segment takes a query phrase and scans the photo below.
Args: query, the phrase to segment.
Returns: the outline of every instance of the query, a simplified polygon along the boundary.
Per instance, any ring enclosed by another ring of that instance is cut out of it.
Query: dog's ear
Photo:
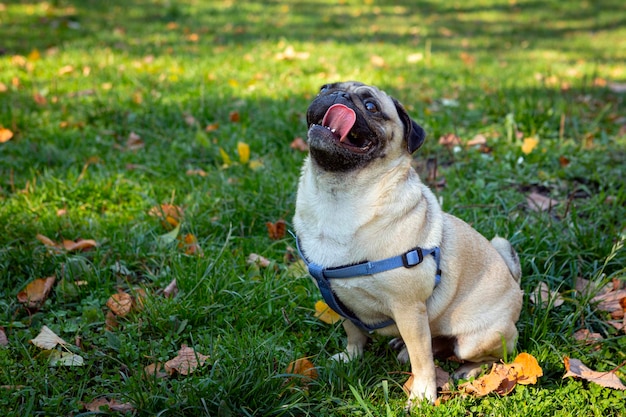
[[[398,113],[403,123],[405,130],[405,138],[407,145],[408,152],[411,154],[421,147],[425,139],[425,130],[413,120],[411,118],[408,113],[404,108],[397,100],[393,99],[395,105]]]

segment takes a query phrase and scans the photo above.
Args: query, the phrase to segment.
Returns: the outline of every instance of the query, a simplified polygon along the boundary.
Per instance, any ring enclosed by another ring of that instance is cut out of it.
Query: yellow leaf
[[[27,58],[29,59],[27,60],[34,61],[39,60],[41,56],[39,51],[37,50],[39,49],[33,49],[29,54]]]
[[[237,150],[239,155],[239,159],[242,164],[246,164],[249,162],[250,156],[250,149],[249,145],[243,142],[238,142],[237,146]]]
[[[251,170],[255,171],[263,167],[263,163],[261,161],[257,160],[251,160],[248,165]]]
[[[11,130],[1,127],[0,128],[0,143],[3,143],[8,141],[13,137],[13,133]]]
[[[517,379],[517,383],[524,385],[536,384],[537,378],[543,376],[543,372],[537,361],[535,357],[527,353],[520,353],[514,360],[513,364],[519,364],[521,369],[518,370]]]
[[[223,163],[226,167],[230,166],[232,163],[232,161],[229,156],[224,150],[224,149],[220,147],[219,150],[221,158],[222,156]]]
[[[522,151],[525,154],[529,154],[535,149],[539,142],[538,138],[532,137],[523,138]]]
[[[333,310],[324,302],[324,301],[320,300],[315,303],[315,317],[324,322],[331,325],[336,323],[341,320],[341,316]]]

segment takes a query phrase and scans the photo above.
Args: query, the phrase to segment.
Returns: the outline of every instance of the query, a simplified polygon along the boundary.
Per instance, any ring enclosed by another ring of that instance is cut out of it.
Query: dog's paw
[[[341,352],[332,356],[331,359],[332,361],[346,363],[351,361],[356,357],[355,355],[351,355],[347,352]]]
[[[398,337],[393,339],[389,342],[389,346],[393,349],[400,352],[397,355],[398,361],[402,363],[409,363],[409,357],[407,349],[405,344],[402,338]]]
[[[485,362],[468,362],[459,367],[453,374],[453,378],[457,380],[462,379],[468,380],[479,376],[485,371],[489,369],[493,363],[492,361],[487,361]]]

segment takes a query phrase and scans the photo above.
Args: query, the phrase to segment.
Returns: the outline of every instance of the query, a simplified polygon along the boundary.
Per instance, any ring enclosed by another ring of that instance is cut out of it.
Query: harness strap
[[[330,268],[325,268],[308,260],[300,248],[300,239],[295,235],[297,249],[300,256],[307,266],[309,274],[315,279],[322,296],[329,307],[341,316],[350,320],[357,326],[369,332],[394,324],[394,320],[390,319],[383,322],[372,325],[364,323],[346,306],[337,298],[332,290],[329,279],[343,279],[375,274],[402,267],[411,268],[421,264],[426,256],[431,255],[435,258],[437,270],[435,278],[435,285],[439,284],[441,279],[440,260],[440,249],[436,247],[432,249],[423,249],[419,247],[414,248],[400,255],[377,261],[367,261],[359,264]]]

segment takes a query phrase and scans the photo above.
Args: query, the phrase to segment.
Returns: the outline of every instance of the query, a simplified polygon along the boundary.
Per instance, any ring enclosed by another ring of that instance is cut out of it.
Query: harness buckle
[[[411,268],[416,266],[420,264],[423,260],[423,254],[422,249],[418,247],[407,252],[401,255],[403,266],[406,268]]]

